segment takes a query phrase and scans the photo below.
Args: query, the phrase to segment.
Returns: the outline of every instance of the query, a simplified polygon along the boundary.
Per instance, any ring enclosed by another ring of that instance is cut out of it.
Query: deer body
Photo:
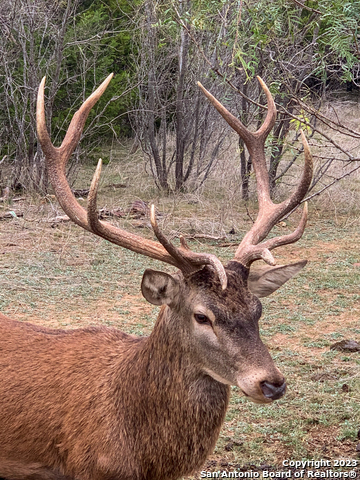
[[[89,480],[107,479],[138,480],[176,479],[184,472],[200,466],[214,447],[227,408],[229,388],[208,376],[195,371],[181,359],[176,345],[169,346],[168,354],[153,349],[157,329],[150,338],[137,339],[116,330],[103,327],[59,332],[33,330],[31,325],[16,324],[1,317],[1,334],[11,335],[16,344],[17,354],[9,348],[1,353],[1,369],[9,372],[7,384],[1,388],[0,417],[2,428],[0,432],[0,475],[9,480],[27,478],[32,465],[40,465],[48,475],[34,478],[69,478]],[[3,458],[11,459],[10,467],[7,471]],[[18,475],[27,471],[26,477]]]
[[[39,476],[34,478],[72,478],[80,480],[148,480],[175,479],[200,467],[215,446],[228,404],[229,386],[237,375],[249,376],[249,355],[259,356],[259,365],[250,368],[252,376],[265,374],[269,381],[283,383],[283,379],[259,338],[257,322],[261,313],[260,303],[246,288],[246,269],[240,266],[228,272],[229,285],[225,293],[210,271],[193,274],[191,281],[174,283],[179,287],[172,299],[173,306],[162,307],[154,329],[149,337],[137,338],[112,328],[98,327],[64,331],[41,328],[1,317],[0,367],[3,377],[8,379],[0,385],[0,474],[10,480],[27,477],[18,477],[16,467],[23,473],[26,466],[39,465],[51,476]],[[204,297],[209,311],[216,311],[219,345],[215,345],[208,332],[196,332],[197,325],[191,311]],[[223,360],[214,358],[227,334],[226,329],[231,330],[233,339]],[[11,459],[11,471],[7,471],[3,458]],[[212,376],[223,377],[222,383]],[[226,366],[216,367],[217,362]]]
[[[275,122],[276,107],[267,87],[260,81],[268,99],[268,110],[264,124],[253,135],[201,86],[207,97],[244,140],[251,155],[257,180],[259,211],[257,219],[238,247],[233,260],[225,266],[212,254],[192,252],[180,236],[180,247],[175,247],[158,228],[154,206],[149,217],[158,243],[127,232],[98,218],[96,200],[101,164],[97,168],[90,189],[87,211],[77,203],[65,176],[66,164],[78,142],[88,114],[111,80],[110,75],[85,102],[73,118],[61,147],[55,148],[48,137],[44,113],[44,79],[39,90],[37,116],[38,137],[45,155],[51,182],[60,205],[74,222],[85,229],[120,246],[175,266],[180,270],[172,275],[151,270],[145,270],[141,286],[143,295],[150,303],[162,306],[153,331],[149,337],[138,338],[110,328],[100,327],[68,331],[48,329],[0,317],[0,476],[9,480],[175,480],[199,468],[214,448],[228,405],[230,384],[237,386],[252,400],[258,403],[269,403],[281,397],[286,391],[285,379],[276,367],[260,338],[258,323],[262,312],[259,298],[270,294],[303,268],[306,262],[276,267],[270,249],[297,241],[304,231],[307,215],[306,206],[298,227],[293,233],[265,240],[272,226],[299,204],[306,193],[312,177],[312,159],[304,137],[305,167],[298,187],[288,200],[276,205],[270,200],[264,148],[265,140]],[[261,258],[272,266],[257,272],[249,270],[252,263]]]

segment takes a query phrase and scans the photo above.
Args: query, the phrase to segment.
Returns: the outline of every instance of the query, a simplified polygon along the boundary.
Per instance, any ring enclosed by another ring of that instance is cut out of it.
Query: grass
[[[287,377],[288,391],[285,397],[268,407],[249,403],[234,386],[226,419],[214,453],[204,468],[210,471],[258,468],[266,464],[279,469],[284,459],[356,458],[357,433],[360,427],[360,354],[330,350],[331,344],[343,339],[360,340],[359,268],[354,265],[360,261],[359,213],[347,213],[346,206],[337,206],[336,218],[317,202],[311,205],[310,221],[303,239],[298,244],[278,249],[278,264],[308,258],[309,263],[303,272],[270,297],[263,300],[264,312],[261,324],[261,334],[277,364]],[[102,323],[139,335],[149,334],[154,324],[158,309],[147,303],[140,294],[141,276],[146,267],[170,271],[171,268],[112,245],[81,230],[69,222],[53,227],[49,219],[60,210],[53,198],[27,198],[21,202],[1,207],[24,212],[24,217],[2,221],[0,227],[0,311],[12,317],[58,328],[71,328]],[[193,249],[215,254],[225,262],[233,257],[236,244],[251,224],[236,190],[225,190],[216,200],[216,193],[225,182],[223,177],[213,177],[202,195],[180,195],[176,198],[160,197],[143,171],[141,163],[127,157],[122,163],[107,165],[98,206],[110,208],[118,203],[119,190],[106,187],[111,183],[128,182],[129,187],[121,191],[123,207],[137,198],[155,202],[164,214],[161,223],[166,232],[223,234],[235,228],[235,235],[228,236],[235,246],[220,247],[221,242],[190,242]],[[128,218],[123,221],[123,227],[150,238],[154,235],[148,228],[136,229],[134,220]],[[274,234],[286,233],[294,227],[298,214],[284,227],[276,226]],[[86,187],[92,167],[84,170],[78,187]]]

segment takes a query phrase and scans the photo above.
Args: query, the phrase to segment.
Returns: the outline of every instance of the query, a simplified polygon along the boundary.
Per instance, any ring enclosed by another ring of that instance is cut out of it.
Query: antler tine
[[[226,288],[226,275],[225,270],[221,263],[214,255],[206,254],[198,254],[190,251],[184,242],[179,250],[169,242],[164,241],[164,237],[158,228],[155,220],[154,232],[160,240],[160,244],[118,228],[107,222],[99,221],[96,202],[102,162],[100,158],[91,184],[87,211],[80,205],[73,194],[66,178],[65,167],[80,138],[88,115],[91,109],[101,96],[108,85],[113,75],[111,74],[107,78],[84,103],[74,115],[61,146],[56,148],[52,143],[46,127],[44,99],[45,76],[40,84],[37,103],[37,125],[38,137],[44,153],[49,173],[50,180],[59,203],[67,215],[77,224],[87,230],[115,244],[133,251],[172,265],[178,268],[186,275],[198,269],[204,265],[212,265],[217,272],[223,288]]]
[[[305,196],[308,190],[312,180],[313,174],[313,162],[311,153],[310,148],[304,133],[302,130],[300,130],[304,151],[305,162],[301,179],[297,188],[289,198],[280,204],[284,207],[284,213],[282,213],[282,217],[288,213],[300,203]]]
[[[307,206],[305,206],[299,226],[292,234],[274,238],[262,243],[276,223],[284,216],[300,204],[308,189],[312,179],[313,169],[312,158],[307,141],[303,132],[301,132],[305,156],[305,165],[301,179],[297,188],[290,197],[279,204],[274,204],[271,199],[270,194],[269,176],[266,164],[265,149],[265,141],[275,123],[276,117],[276,108],[271,93],[261,78],[257,77],[266,95],[268,104],[268,111],[264,122],[256,132],[252,133],[200,84],[198,84],[206,96],[232,128],[237,132],[244,141],[250,154],[256,177],[259,209],[257,218],[253,226],[243,239],[236,252],[234,259],[248,267],[253,261],[261,258],[270,265],[276,265],[270,250],[279,246],[295,242],[302,236],[307,221]]]
[[[297,188],[290,197],[279,204],[275,204],[271,201],[264,205],[259,205],[259,211],[258,216],[254,224],[250,230],[245,236],[239,246],[235,254],[235,259],[240,262],[246,265],[250,265],[254,260],[261,258],[267,263],[274,266],[276,262],[270,252],[270,250],[283,245],[293,243],[300,239],[304,231],[307,219],[308,208],[306,203],[302,215],[299,225],[296,230],[291,234],[273,238],[261,243],[267,236],[275,224],[285,215],[299,205],[306,194],[310,185],[312,178],[313,167],[312,156],[305,136],[301,130],[302,141],[304,146],[305,163],[301,179]]]
[[[223,290],[225,290],[227,286],[227,276],[224,267],[220,261],[215,255],[203,253],[192,252],[189,248],[183,236],[180,236],[181,247],[179,248],[175,247],[166,237],[161,231],[158,226],[155,213],[155,206],[151,204],[150,219],[154,233],[159,241],[170,254],[173,258],[177,259],[179,268],[183,271],[187,271],[190,273],[197,270],[202,265],[211,265],[218,275]]]
[[[58,200],[62,208],[74,222],[85,229],[90,230],[87,223],[87,217],[86,210],[78,204],[67,181],[65,173],[66,164],[80,139],[86,120],[91,109],[101,96],[107,87],[113,76],[111,73],[105,80],[88,98],[74,115],[68,129],[64,139],[60,147],[55,147],[52,143],[46,126],[44,98],[44,92],[46,77],[43,78],[39,87],[37,102],[37,132],[40,143],[45,156],[51,183],[55,191]]]
[[[306,201],[298,227],[292,233],[285,235],[272,238],[264,242],[257,244],[253,244],[248,241],[245,236],[243,240],[240,244],[235,254],[234,259],[246,266],[250,266],[255,260],[261,259],[270,265],[276,265],[276,262],[270,250],[271,250],[277,247],[293,243],[299,240],[302,236],[307,222],[308,212],[308,207]]]
[[[197,84],[211,103],[223,117],[226,121],[240,136],[246,142],[251,140],[253,134],[245,127],[241,121],[227,110],[200,82],[197,82]]]
[[[102,165],[102,161],[100,158],[91,183],[88,198],[87,213],[88,229],[97,235],[115,244],[130,250],[170,264],[174,266],[178,267],[178,262],[159,244],[116,227],[107,222],[100,221],[98,216],[97,203],[97,195]]]
[[[197,82],[198,85],[208,99],[223,117],[230,126],[238,133],[245,143],[250,145],[251,148],[254,138],[261,138],[264,142],[267,136],[275,124],[276,116],[276,107],[272,96],[268,88],[259,75],[257,78],[266,95],[268,104],[268,111],[264,122],[258,130],[259,131],[253,133],[248,130],[239,119],[232,114],[199,82]]]
[[[243,125],[241,121],[232,114],[209,92],[198,82],[199,86],[208,99],[223,117],[226,121],[239,135],[245,143],[251,157],[257,181],[257,190],[259,205],[260,207],[270,202],[270,197],[269,178],[266,165],[265,150],[265,141],[275,123],[276,117],[276,107],[271,94],[268,88],[261,78],[257,77],[259,82],[263,89],[267,98],[268,104],[268,111],[264,122],[256,132],[251,132]]]
[[[277,112],[275,103],[271,93],[267,86],[260,76],[256,76],[261,86],[265,93],[267,99],[268,109],[267,114],[265,120],[259,129],[254,135],[261,137],[263,137],[265,142],[268,135],[275,124]]]
[[[163,246],[177,262],[179,268],[186,272],[190,273],[194,270],[194,266],[189,263],[179,251],[179,249],[174,246],[166,237],[161,231],[158,225],[156,218],[155,210],[155,206],[153,203],[150,208],[150,221],[155,235],[159,241]]]

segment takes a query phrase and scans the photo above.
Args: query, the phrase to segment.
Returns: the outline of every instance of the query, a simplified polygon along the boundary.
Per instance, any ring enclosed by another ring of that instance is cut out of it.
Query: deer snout
[[[262,370],[255,371],[250,375],[244,377],[242,376],[238,377],[237,385],[250,400],[256,403],[269,403],[280,398],[285,394],[286,388],[286,382],[280,371],[276,370],[270,374]]]
[[[280,383],[272,383],[265,381],[261,382],[261,388],[263,395],[267,398],[271,400],[276,400],[282,397],[285,393],[287,385],[286,384],[285,379]]]

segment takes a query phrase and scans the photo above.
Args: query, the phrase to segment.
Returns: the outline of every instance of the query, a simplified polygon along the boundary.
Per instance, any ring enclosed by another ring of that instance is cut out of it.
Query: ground
[[[269,406],[256,405],[248,402],[234,386],[230,406],[216,449],[203,469],[210,471],[272,469],[277,472],[285,459],[354,459],[360,462],[356,449],[360,424],[360,352],[344,352],[330,349],[338,340],[351,339],[360,342],[360,228],[360,216],[353,211],[338,210],[335,215],[323,205],[310,204],[310,217],[305,234],[297,244],[280,248],[276,255],[279,264],[306,259],[310,262],[299,275],[263,302],[264,310],[261,326],[261,334],[275,361],[287,378],[288,390],[284,398]],[[58,222],[53,218],[62,213],[53,197],[24,196],[22,200],[2,205],[0,213],[14,212],[13,216],[0,221],[0,308],[2,313],[20,320],[58,328],[75,328],[80,326],[102,324],[111,325],[137,335],[150,334],[159,309],[143,300],[140,291],[141,275],[147,267],[171,271],[170,267],[121,249],[89,234],[69,222]],[[226,208],[220,201],[209,207],[212,197],[205,201],[194,195],[181,195],[176,199],[157,197],[153,190],[145,193],[147,199],[155,199],[163,215],[159,220],[166,233],[176,238],[181,233],[192,236],[193,232],[227,236],[219,240],[190,240],[192,250],[214,253],[225,262],[231,259],[240,240],[251,224],[248,213],[228,196]],[[149,238],[154,238],[147,219],[127,217],[119,223],[122,227]],[[301,213],[297,213],[275,228],[273,234],[288,233],[294,229]],[[117,200],[101,197],[98,204],[112,209]],[[126,194],[125,207],[140,195]],[[250,213],[256,216],[256,205],[250,205]],[[119,192],[114,190],[113,196],[117,198]],[[190,479],[202,478],[197,474]]]

